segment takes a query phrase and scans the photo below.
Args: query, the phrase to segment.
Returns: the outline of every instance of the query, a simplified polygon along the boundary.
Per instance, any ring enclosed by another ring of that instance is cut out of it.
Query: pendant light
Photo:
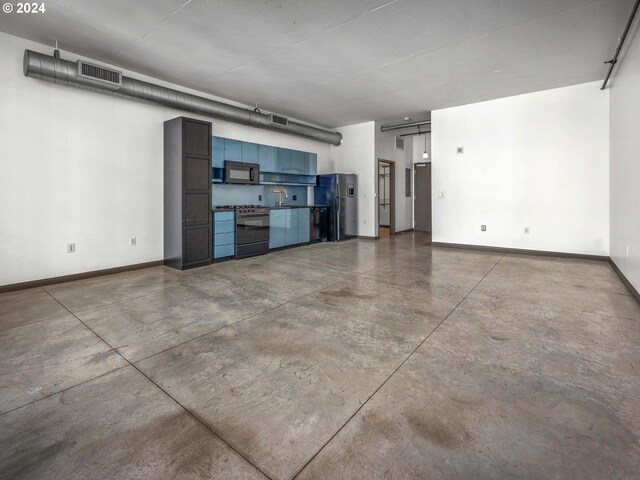
[[[423,159],[427,159],[429,158],[429,154],[427,152],[427,142],[426,133],[424,134],[425,138],[425,143],[424,154],[423,152],[422,157]]]

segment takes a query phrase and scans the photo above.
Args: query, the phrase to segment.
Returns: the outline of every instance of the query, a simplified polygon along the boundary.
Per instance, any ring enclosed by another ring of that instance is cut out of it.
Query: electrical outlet
[[[484,231],[482,232],[486,231],[487,228],[486,225],[481,225],[481,231]]]
[[[67,253],[75,253],[76,250],[75,243],[68,243],[67,246]]]
[[[528,227],[524,227],[524,234],[529,234],[530,232],[530,228]]]
[[[458,154],[464,154],[464,147],[457,147],[456,152]]]
[[[132,246],[136,246],[137,244],[137,242],[136,237],[132,237],[131,239],[130,237],[130,241],[129,245]]]
[[[443,197],[444,199],[444,192],[440,191],[439,193],[438,191],[438,198],[442,199]]]

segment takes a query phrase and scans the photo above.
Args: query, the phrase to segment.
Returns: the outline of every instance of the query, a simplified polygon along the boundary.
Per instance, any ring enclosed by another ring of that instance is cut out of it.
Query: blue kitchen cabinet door
[[[289,209],[279,209],[275,210],[271,210],[270,213],[269,242],[269,248],[272,249],[282,247],[286,245],[286,240],[285,233],[287,220]]]
[[[258,145],[254,143],[246,142],[242,142],[242,162],[251,163],[258,163]]]
[[[234,140],[225,138],[224,145],[224,160],[233,161],[242,161],[242,142],[238,140]]]
[[[277,148],[276,157],[276,173],[290,173],[291,167],[291,150],[282,148]]]
[[[223,182],[224,156],[224,138],[213,136],[212,139],[212,181],[217,182]]]
[[[214,222],[231,222],[235,221],[235,212],[233,211],[217,211],[215,212],[214,213]]]
[[[228,244],[226,245],[218,245],[214,246],[214,257],[215,259],[227,257],[233,257],[235,254],[235,244]]]
[[[212,166],[214,167],[223,168],[224,164],[224,148],[225,138],[213,136],[212,139]]]
[[[291,150],[290,169],[290,173],[298,175],[305,175],[305,152],[295,150]]]
[[[295,210],[297,214],[297,243],[308,243],[310,240],[310,208],[299,208]]]
[[[235,255],[235,215],[233,211],[227,211],[223,212],[214,212],[213,221],[214,221],[213,236],[213,255],[214,259],[227,257],[231,257]]]
[[[306,153],[306,166],[305,175],[313,176],[317,176],[317,153]],[[314,183],[315,186],[315,180]]]
[[[257,153],[258,157],[258,162],[260,165],[261,172],[276,172],[276,148],[271,146],[263,145],[258,145]]]
[[[298,243],[298,222],[297,209],[286,209],[285,211],[287,212],[285,222],[285,243],[288,247],[288,245],[293,245]]]

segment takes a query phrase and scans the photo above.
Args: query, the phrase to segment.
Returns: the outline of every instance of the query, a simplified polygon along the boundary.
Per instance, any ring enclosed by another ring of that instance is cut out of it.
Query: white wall
[[[0,33],[0,62],[3,66],[0,101],[0,157],[2,164],[0,199],[0,285],[14,283],[163,259],[163,122],[180,115],[199,116],[162,107],[124,100],[57,85],[23,76],[22,61],[25,48],[52,54],[50,47]],[[329,163],[329,146],[319,142],[217,120],[212,120],[215,135],[315,152],[320,166]],[[199,93],[126,71],[127,75],[194,93]],[[66,244],[76,242],[77,253],[66,254]],[[75,55],[62,51],[63,59],[76,60]],[[137,247],[129,247],[129,237],[137,237]],[[370,156],[373,158],[373,139]]]
[[[336,128],[344,135],[343,143],[340,147],[330,146],[330,160],[318,161],[318,168],[320,173],[349,173],[357,175],[358,183],[357,195],[358,201],[358,235],[372,237],[376,235],[376,214],[377,210],[375,194],[377,181],[375,154],[375,121]]]
[[[600,91],[599,82],[595,82],[440,110],[432,113],[433,241],[600,255],[609,255],[609,93]],[[464,147],[464,154],[455,154],[458,146]],[[481,232],[481,224],[487,225],[487,232]],[[524,235],[524,227],[530,227],[530,234]]]
[[[635,31],[630,32],[626,45],[610,84],[610,206],[611,228],[610,233],[611,257],[621,271],[637,290],[640,290],[640,132],[640,35],[637,30],[640,23],[636,22]]]
[[[380,133],[380,127],[383,122],[376,122],[375,131],[375,158],[390,160],[395,162],[395,231],[399,232],[413,228],[413,197],[405,197],[405,168],[413,169],[413,142],[412,137],[405,137],[404,150],[395,149],[395,139],[396,133],[392,132]]]

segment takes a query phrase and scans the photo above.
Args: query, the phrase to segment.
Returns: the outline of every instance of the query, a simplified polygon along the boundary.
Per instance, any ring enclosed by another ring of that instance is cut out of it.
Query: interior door
[[[416,163],[414,175],[415,182],[414,191],[415,195],[414,200],[415,224],[414,230],[424,232],[432,233],[432,207],[431,184],[431,163]]]

